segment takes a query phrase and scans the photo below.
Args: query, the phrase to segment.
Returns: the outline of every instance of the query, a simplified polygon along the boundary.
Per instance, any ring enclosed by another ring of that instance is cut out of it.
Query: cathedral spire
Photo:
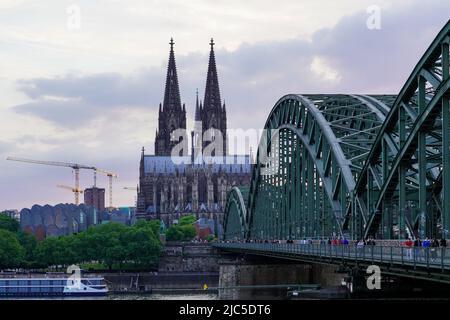
[[[166,82],[165,87],[165,91],[163,104],[163,108],[164,112],[177,111],[181,111],[181,102],[179,86],[178,82],[177,71],[174,52],[174,42],[172,37],[170,43],[170,47],[169,60],[168,64]]]
[[[226,155],[227,146],[226,125],[226,113],[221,104],[221,100],[216,63],[215,58],[214,47],[215,43],[211,37],[210,46],[211,46],[209,60],[204,100],[203,103],[203,109],[201,109],[202,121],[203,124],[202,129],[204,133],[208,132],[207,136],[203,138],[203,149],[209,145],[209,140],[212,144],[215,141],[217,136],[215,132],[210,132],[210,129],[214,128],[215,130],[219,130],[222,136],[223,149],[217,145],[211,153],[212,156],[219,155]],[[216,148],[221,150],[216,153]]]
[[[186,108],[184,104],[182,106],[181,101],[174,50],[174,42],[172,37],[170,43],[170,50],[165,87],[164,98],[162,106],[160,109],[158,120],[158,129],[159,134],[155,141],[155,154],[159,156],[169,156],[176,145],[187,138],[185,134],[177,140],[172,138],[172,132],[178,129],[186,129]]]
[[[196,91],[196,102],[195,117],[195,121],[201,121],[200,107],[199,103],[198,92],[198,88]]]
[[[206,83],[205,94],[203,104],[206,109],[214,109],[219,110],[221,107],[220,91],[219,87],[217,71],[215,58],[214,47],[214,41],[211,37],[210,45],[211,47],[208,68],[207,79]]]
[[[140,175],[141,177],[145,176],[145,163],[144,165],[145,149],[143,145],[141,151],[140,168]]]

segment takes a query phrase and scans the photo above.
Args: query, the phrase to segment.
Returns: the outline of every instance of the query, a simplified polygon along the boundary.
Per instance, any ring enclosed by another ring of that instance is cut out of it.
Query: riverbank
[[[157,294],[145,295],[135,294],[131,294],[121,295],[111,294],[106,297],[106,300],[217,300],[219,295],[211,293],[204,294],[196,293],[198,294],[193,293],[185,294],[164,294],[161,293]]]
[[[181,273],[175,272],[143,272],[139,273],[104,273],[94,274],[104,278],[110,292],[116,294],[137,293],[150,293],[154,294],[159,293],[170,294],[179,292],[182,293],[191,293],[195,294],[200,292],[206,288],[213,287],[217,287],[219,282],[219,273],[213,272],[185,272]]]

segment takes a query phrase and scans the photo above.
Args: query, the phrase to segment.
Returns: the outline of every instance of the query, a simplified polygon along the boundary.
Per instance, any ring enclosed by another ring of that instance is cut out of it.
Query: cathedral
[[[199,101],[198,90],[194,116],[195,122],[194,127],[190,134],[191,147],[188,151],[188,142],[189,136],[186,130],[186,106],[181,101],[174,49],[174,43],[171,38],[169,57],[163,102],[159,105],[158,128],[156,132],[154,155],[145,154],[145,148],[141,151],[137,207],[137,216],[146,219],[160,219],[167,225],[172,225],[181,215],[195,214],[197,218],[206,218],[213,219],[220,227],[225,207],[227,192],[234,186],[249,186],[252,169],[251,155],[228,155],[226,106],[221,99],[214,50],[214,42],[211,38],[209,61],[203,102]]]

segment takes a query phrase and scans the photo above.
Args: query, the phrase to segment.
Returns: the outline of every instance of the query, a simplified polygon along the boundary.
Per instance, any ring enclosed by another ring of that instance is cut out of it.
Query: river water
[[[0,298],[0,300],[217,300],[218,298],[217,294],[197,294],[192,294],[131,294],[122,294],[118,295],[114,294],[110,294],[105,297],[33,297],[35,298],[16,297]]]
[[[112,294],[102,299],[111,300],[217,300],[218,298],[217,294],[179,294],[181,295],[175,294],[153,294],[145,295],[147,294],[140,295],[136,294],[126,295],[116,295]]]

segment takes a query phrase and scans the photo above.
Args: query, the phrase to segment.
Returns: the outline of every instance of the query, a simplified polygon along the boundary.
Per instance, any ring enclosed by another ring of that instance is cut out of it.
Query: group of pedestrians
[[[329,238],[327,241],[327,244],[330,245],[348,245],[349,243],[348,239],[344,238],[332,238],[334,239]]]
[[[438,258],[439,250],[444,254],[445,250],[447,246],[447,242],[444,238],[440,239],[442,240],[425,238],[423,241],[418,236],[414,241],[408,237],[404,244],[406,248],[406,255],[409,260],[413,260],[413,248],[414,250],[414,254],[417,260],[422,261],[426,259],[430,259],[434,263]],[[441,250],[438,249],[441,248]]]
[[[443,238],[439,240],[437,238],[433,239],[426,238],[423,240],[418,237],[413,240],[410,238],[406,239],[403,244],[405,248],[406,257],[408,260],[423,261],[428,261],[435,262],[439,259],[446,256],[447,241]],[[264,243],[279,244],[283,243],[292,244],[297,243],[301,245],[311,245],[315,244],[324,245],[328,245],[332,247],[338,252],[340,246],[350,246],[350,241],[344,237],[334,237],[332,238],[321,238],[317,241],[312,241],[314,240],[304,238],[300,240],[294,240],[290,237],[287,241],[281,240],[270,240],[266,239],[252,240],[248,239],[246,240],[220,241],[227,243],[233,242],[234,243]],[[374,238],[370,237],[367,239],[361,239],[355,242],[352,241],[358,251],[363,249],[366,246],[371,246],[373,249],[376,245]]]
[[[369,237],[366,241],[366,239],[362,239],[357,242],[356,245],[358,249],[361,249],[366,246],[375,246],[376,244],[375,240],[373,238]]]

